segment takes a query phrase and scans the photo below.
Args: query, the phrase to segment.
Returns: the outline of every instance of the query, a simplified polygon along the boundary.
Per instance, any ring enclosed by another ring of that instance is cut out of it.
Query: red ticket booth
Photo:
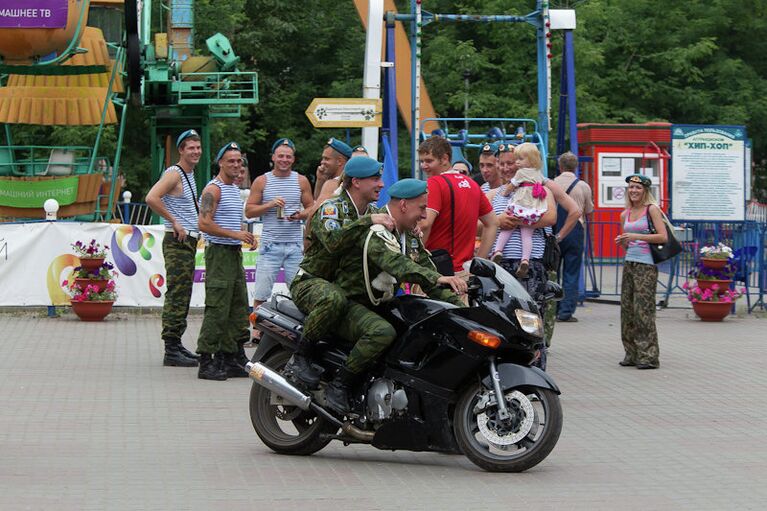
[[[619,124],[587,124],[578,124],[579,153],[581,157],[589,157],[589,161],[581,163],[581,178],[590,185],[593,193],[594,207],[592,233],[594,256],[598,258],[616,258],[620,255],[613,241],[619,232],[619,217],[625,206],[626,177],[636,173],[648,176],[652,182],[652,192],[665,212],[668,208],[668,194],[671,133],[671,123]]]

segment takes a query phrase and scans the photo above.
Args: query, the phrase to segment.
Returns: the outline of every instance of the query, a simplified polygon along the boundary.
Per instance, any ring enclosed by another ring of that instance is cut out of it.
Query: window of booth
[[[651,190],[656,199],[661,200],[661,186],[662,162],[657,155],[650,155],[639,153],[600,153],[598,159],[598,174],[599,186],[598,207],[616,208],[625,206],[625,197],[626,185],[625,178],[633,174],[642,174],[650,177],[652,183]]]

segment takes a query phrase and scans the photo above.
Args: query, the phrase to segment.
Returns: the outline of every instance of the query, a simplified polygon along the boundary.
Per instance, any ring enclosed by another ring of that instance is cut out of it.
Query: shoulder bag
[[[663,221],[667,234],[667,241],[663,244],[656,244],[648,243],[650,248],[653,261],[657,264],[672,258],[682,252],[682,247],[667,223]],[[649,232],[656,235],[656,231],[649,213],[650,206],[648,205],[646,212],[646,216],[648,224]]]

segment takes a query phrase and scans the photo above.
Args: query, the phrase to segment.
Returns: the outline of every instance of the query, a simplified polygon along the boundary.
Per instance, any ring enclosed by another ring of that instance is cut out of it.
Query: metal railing
[[[173,83],[173,88],[177,92],[178,104],[183,105],[246,105],[258,103],[258,96],[257,73],[253,72],[201,72],[199,73],[179,73],[179,80]]]

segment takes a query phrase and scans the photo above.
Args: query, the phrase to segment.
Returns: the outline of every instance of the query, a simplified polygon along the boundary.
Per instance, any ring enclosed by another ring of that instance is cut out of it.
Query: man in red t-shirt
[[[427,183],[428,189],[427,217],[420,225],[423,232],[425,244],[428,250],[445,249],[451,254],[456,275],[461,273],[463,264],[474,256],[475,241],[478,221],[483,225],[481,240],[477,255],[481,257],[487,257],[495,239],[498,221],[488,200],[473,180],[451,169],[450,160],[452,151],[449,142],[443,137],[433,136],[423,142],[418,150],[421,169],[428,177]],[[451,188],[453,196],[451,201]]]

